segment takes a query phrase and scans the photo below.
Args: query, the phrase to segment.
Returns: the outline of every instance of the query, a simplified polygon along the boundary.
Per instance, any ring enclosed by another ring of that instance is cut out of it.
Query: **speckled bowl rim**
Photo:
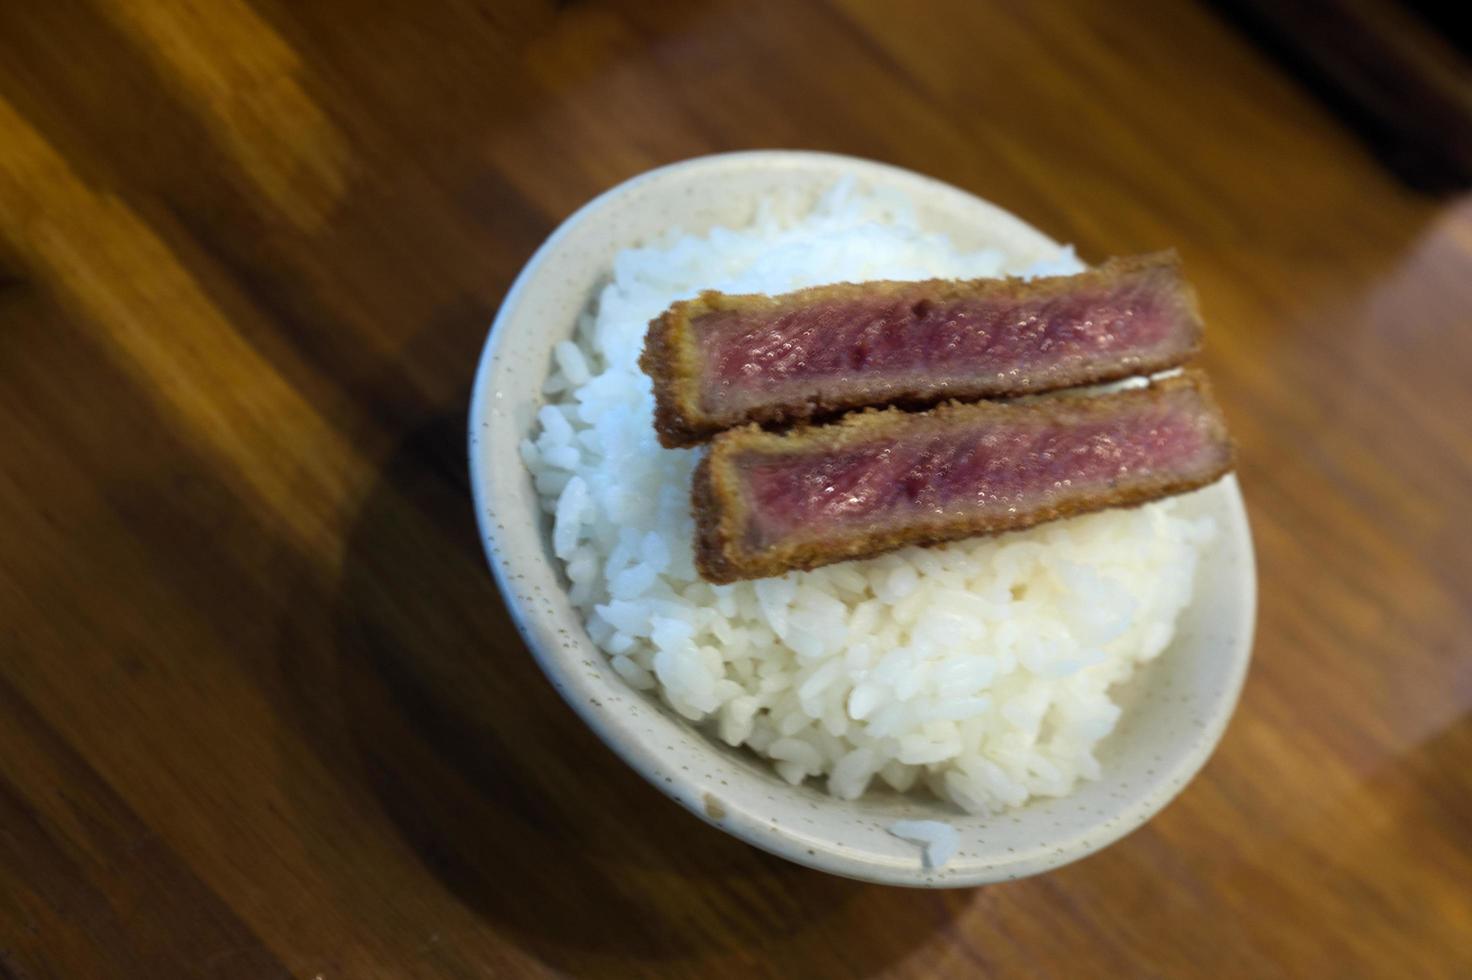
[[[748,753],[731,750],[702,734],[652,698],[627,687],[584,633],[548,547],[548,522],[537,508],[516,510],[514,497],[531,486],[516,446],[527,433],[536,407],[505,405],[494,383],[517,357],[505,343],[532,285],[556,274],[557,256],[576,243],[595,216],[632,195],[649,194],[668,182],[685,186],[751,170],[856,178],[862,183],[937,198],[1025,245],[1056,247],[1052,240],[1009,214],[964,191],[904,169],[851,157],[802,151],[748,151],[697,158],[648,171],[601,194],[564,221],[529,260],[509,290],[491,328],[475,377],[469,416],[469,468],[477,520],[488,561],[516,628],[555,689],[609,747],[657,788],[703,820],[743,840],[796,863],[859,880],[914,887],[959,887],[1026,877],[1083,858],[1141,826],[1171,801],[1208,760],[1234,711],[1249,665],[1256,606],[1255,566],[1244,504],[1234,476],[1204,491],[1231,550],[1229,622],[1217,624],[1217,655],[1231,658],[1192,725],[1195,733],[1143,781],[1131,798],[1079,827],[1056,821],[1051,832],[1038,821],[1037,839],[1024,847],[973,854],[963,851],[941,870],[925,869],[915,846],[883,835],[882,829],[895,819],[950,819],[957,823],[976,821],[932,801],[895,795],[849,803],[832,799],[810,785],[790,788]],[[793,811],[830,811],[840,806],[868,843],[860,845],[798,825],[817,821],[793,816]],[[1037,812],[1061,806],[1060,801],[1042,801],[993,819],[1026,827]],[[533,391],[537,404],[548,361],[541,359]],[[570,319],[545,346],[572,334]],[[694,772],[690,753],[701,758],[706,771]],[[1108,768],[1100,780],[1090,785],[1109,784]]]

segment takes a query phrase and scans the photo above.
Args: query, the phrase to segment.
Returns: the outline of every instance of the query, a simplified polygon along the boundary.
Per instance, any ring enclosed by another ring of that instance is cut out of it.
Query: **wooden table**
[[[1399,187],[1322,108],[1208,10],[1191,4],[782,2],[133,0],[17,0],[0,5],[0,977],[36,977],[907,976],[1472,976],[1472,200],[1426,199]],[[862,885],[787,865],[701,824],[640,781],[590,735],[545,683],[508,624],[473,533],[462,440],[471,370],[496,306],[519,266],[559,220],[592,195],[649,166],[744,147],[815,147],[892,161],[980,193],[1097,258],[1174,244],[1183,252],[1210,319],[1209,363],[1237,436],[1262,573],[1256,662],[1235,721],[1202,778],[1152,824],[1102,854],[1035,880],[967,891],[919,893]]]

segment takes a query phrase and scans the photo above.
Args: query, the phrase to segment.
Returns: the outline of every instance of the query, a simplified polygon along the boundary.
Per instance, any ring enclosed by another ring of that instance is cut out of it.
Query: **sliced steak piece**
[[[777,434],[750,427],[720,434],[695,472],[696,564],[703,578],[716,583],[769,576],[877,554],[908,545],[924,545],[1021,528],[1085,512],[1142,503],[1210,484],[1232,468],[1233,450],[1220,413],[1201,374],[1193,371],[1145,387],[1097,395],[1065,394],[1014,402],[950,403],[915,415],[894,409],[854,414],[837,423]]]
[[[1036,393],[1155,372],[1185,363],[1199,348],[1202,326],[1193,289],[1183,278],[1174,251],[1109,261],[1079,275],[1033,279],[847,283],[808,289],[775,297],[704,292],[695,300],[677,303],[650,324],[639,365],[653,380],[656,399],[655,426],[665,447],[694,445],[725,429],[753,422],[766,425],[818,419],[855,408],[895,404],[918,408],[953,398],[966,400]]]

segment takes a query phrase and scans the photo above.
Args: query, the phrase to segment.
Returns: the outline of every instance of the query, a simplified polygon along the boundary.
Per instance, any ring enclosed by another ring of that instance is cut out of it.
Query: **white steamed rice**
[[[712,587],[694,572],[689,488],[698,450],[663,450],[654,437],[650,383],[636,364],[648,322],[672,302],[706,289],[773,294],[825,282],[1074,272],[1082,267],[1069,249],[1041,267],[1020,268],[997,248],[962,253],[943,236],[922,231],[905,200],[861,194],[841,184],[815,204],[767,201],[746,228],[679,236],[618,254],[609,283],[578,325],[575,341],[558,344],[536,436],[520,447],[552,524],[552,539],[591,637],[630,686],[661,696],[670,707],[730,745],[747,745],[793,784],[815,776],[836,796],[855,799],[876,779],[902,792],[919,783],[970,812],[987,812],[1069,792],[1078,779],[1100,776],[1095,750],[1120,717],[1108,690],[1165,648],[1191,591],[1198,548],[1213,532],[1209,520],[1186,520],[1170,500],[1058,522],[1023,532],[892,554],[759,581]]]

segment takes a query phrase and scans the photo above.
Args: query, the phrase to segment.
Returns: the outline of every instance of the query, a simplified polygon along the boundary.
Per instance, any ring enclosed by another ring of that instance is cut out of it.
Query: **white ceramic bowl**
[[[779,189],[818,193],[841,177],[907,193],[923,223],[970,250],[992,243],[1022,255],[1051,255],[1056,243],[1009,214],[961,190],[898,168],[841,156],[803,152],[763,151],[705,157],[651,171],[602,194],[563,223],[528,262],[505,299],[487,341],[476,378],[469,421],[470,470],[477,516],[491,567],[521,634],[555,688],[607,744],[654,785],[705,821],[784,858],[832,873],[889,884],[940,887],[970,885],[1033,875],[1087,855],[1137,828],[1167,804],[1206,762],[1233,711],[1248,665],[1255,612],[1255,564],[1241,496],[1232,477],[1187,498],[1187,507],[1214,514],[1223,530],[1202,560],[1197,590],[1172,646],[1119,692],[1126,709],[1119,726],[1100,747],[1103,776],[1062,799],[1037,801],[996,817],[971,816],[930,798],[873,791],[858,802],[838,801],[813,785],[789,786],[763,760],[708,738],[653,699],[626,686],[587,636],[550,549],[549,526],[516,448],[531,430],[555,343],[572,336],[576,317],[609,274],[614,254],[676,226],[693,233],[749,221],[756,199]],[[958,827],[962,844],[954,858],[938,871],[923,868],[919,849],[885,830],[898,819],[943,819]]]

